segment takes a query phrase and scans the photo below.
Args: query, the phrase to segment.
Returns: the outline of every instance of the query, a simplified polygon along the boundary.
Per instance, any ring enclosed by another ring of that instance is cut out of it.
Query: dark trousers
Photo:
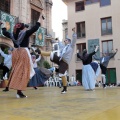
[[[100,69],[101,67],[102,74],[106,75],[107,69],[106,67],[101,64],[100,65]]]
[[[9,71],[8,67],[4,66],[4,64],[2,62],[0,65],[0,69],[4,70],[3,71],[3,76],[5,76],[5,74],[9,72]]]
[[[53,58],[53,60],[50,61],[56,63],[57,65],[59,65],[59,70],[58,69],[59,73],[64,74],[66,70],[68,69],[68,64],[62,60],[60,60],[60,57],[58,57],[55,53]],[[60,61],[59,60],[60,60]]]

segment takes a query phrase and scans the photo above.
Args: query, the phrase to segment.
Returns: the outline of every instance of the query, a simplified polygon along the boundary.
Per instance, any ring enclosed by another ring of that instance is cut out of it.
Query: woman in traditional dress
[[[37,62],[40,61],[41,57],[41,55],[39,55],[39,56],[36,60],[36,55],[32,55],[31,57],[32,57],[33,64],[34,66],[35,74],[30,80],[28,86],[30,87],[34,87],[34,89],[38,89],[36,88],[41,85],[42,87],[44,85],[45,81],[49,79],[50,76],[46,76],[40,69],[39,67],[38,69]],[[49,71],[47,72],[52,73],[50,71],[46,69],[47,71],[45,72]]]
[[[2,31],[3,35],[11,39],[13,42],[15,48],[12,54],[12,70],[9,79],[9,88],[11,88],[17,90],[17,94],[16,97],[19,98],[23,98],[28,97],[21,92],[26,89],[29,79],[35,74],[35,72],[33,68],[33,64],[32,62],[30,53],[28,49],[29,42],[29,38],[33,33],[37,31],[40,26],[40,22],[36,22],[36,25],[32,27],[32,28],[28,30],[24,29],[25,27],[24,23],[17,23],[14,27],[13,33],[8,32],[6,29],[5,22],[1,22],[0,20],[0,24],[2,24]],[[40,21],[41,17],[39,20]]]
[[[92,61],[92,57],[97,51],[99,47],[97,45],[94,51],[95,52],[93,52],[89,54],[88,54],[86,49],[82,51],[84,52],[83,53],[81,56],[78,50],[77,53],[77,57],[81,59],[83,64],[82,71],[82,84],[86,91],[87,90],[94,90],[96,81],[95,82],[96,75],[95,77],[95,73],[91,65],[90,64]]]

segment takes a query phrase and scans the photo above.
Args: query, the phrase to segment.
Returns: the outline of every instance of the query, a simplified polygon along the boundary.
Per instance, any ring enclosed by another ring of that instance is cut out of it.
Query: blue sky
[[[63,0],[52,0],[53,4],[52,11],[52,28],[55,33],[55,37],[59,37],[59,38],[61,41],[63,37],[62,30],[62,21],[63,19],[67,19],[67,6],[61,1]]]

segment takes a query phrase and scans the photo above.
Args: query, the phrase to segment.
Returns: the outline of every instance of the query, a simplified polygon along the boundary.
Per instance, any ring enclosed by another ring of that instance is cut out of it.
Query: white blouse
[[[0,49],[0,53],[3,58],[4,56],[4,65],[10,69],[11,69],[12,65],[12,54],[6,54],[1,50]]]
[[[39,67],[37,65],[38,60],[39,62],[41,58],[41,56],[39,56],[38,59],[37,58],[33,64],[33,67],[35,68]]]

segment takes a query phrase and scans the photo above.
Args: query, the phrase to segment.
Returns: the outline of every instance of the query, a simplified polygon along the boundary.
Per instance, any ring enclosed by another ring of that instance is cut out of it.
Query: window
[[[85,3],[86,5],[94,3],[99,2],[99,0],[85,0]]]
[[[84,1],[79,1],[81,2],[77,2],[75,3],[76,7],[76,9],[75,7],[76,11],[81,11],[85,9],[84,6]]]
[[[111,40],[105,40],[107,41],[103,41],[102,44],[102,53],[104,53],[108,54],[108,55],[112,53],[113,47],[113,41]]]
[[[34,26],[38,20],[40,15],[40,12],[37,11],[33,9],[31,9],[31,22],[32,26]]]
[[[78,49],[81,54],[83,50],[86,49],[86,43],[81,43],[76,45],[78,46],[76,47],[77,49],[77,51]],[[77,58],[76,60],[79,61],[81,59]]]
[[[78,22],[80,23],[76,23],[77,29],[77,38],[85,37],[86,36],[85,33],[85,22]]]
[[[10,0],[0,0],[0,10],[1,10],[7,13],[10,13]]]
[[[81,54],[83,50],[86,49],[86,43],[79,43],[81,44],[77,44],[77,51],[78,49]]]
[[[102,18],[101,21],[101,29],[102,35],[112,34],[112,21],[111,17],[107,18]]]
[[[109,5],[111,4],[111,0],[100,0],[100,6],[104,6]]]

